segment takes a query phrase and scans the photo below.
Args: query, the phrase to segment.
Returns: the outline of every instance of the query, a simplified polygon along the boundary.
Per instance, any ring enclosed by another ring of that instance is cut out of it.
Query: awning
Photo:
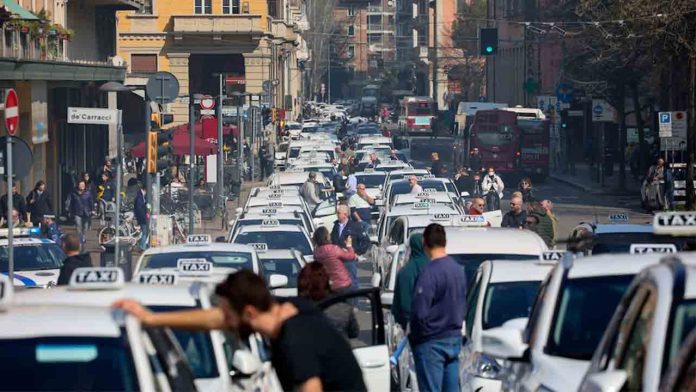
[[[173,138],[171,145],[173,148],[173,155],[188,155],[190,151],[189,134],[185,132],[178,132],[174,131]],[[196,155],[207,155],[214,154],[217,150],[217,145],[209,142],[209,141],[196,136],[194,142],[194,151]],[[145,157],[145,153],[146,149],[145,142],[142,142],[132,148],[131,151],[132,156],[137,157]]]
[[[0,6],[4,5],[7,9],[9,11],[18,19],[27,20],[38,20],[40,19],[29,11],[20,6],[16,1],[12,0],[0,0]]]

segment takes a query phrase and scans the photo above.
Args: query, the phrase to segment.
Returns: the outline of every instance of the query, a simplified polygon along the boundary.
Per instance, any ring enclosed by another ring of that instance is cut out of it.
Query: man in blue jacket
[[[446,253],[446,235],[444,227],[438,224],[429,224],[423,234],[425,251],[431,261],[424,267],[417,280],[414,291],[411,312],[409,341],[413,352],[419,391],[459,391],[459,355],[462,345],[462,337],[461,332],[466,310],[466,282],[463,268]]]

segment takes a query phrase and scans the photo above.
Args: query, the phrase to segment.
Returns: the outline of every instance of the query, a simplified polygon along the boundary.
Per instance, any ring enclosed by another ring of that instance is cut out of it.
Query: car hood
[[[537,359],[536,364],[534,364],[536,376],[540,383],[549,388],[556,391],[573,390],[577,390],[589,366],[590,361],[572,359],[555,356],[542,355]]]
[[[45,269],[47,270],[25,271],[14,271],[14,279],[13,286],[36,287],[46,287],[50,282],[57,283],[59,273],[59,269]],[[4,275],[8,275],[7,273],[3,273]]]

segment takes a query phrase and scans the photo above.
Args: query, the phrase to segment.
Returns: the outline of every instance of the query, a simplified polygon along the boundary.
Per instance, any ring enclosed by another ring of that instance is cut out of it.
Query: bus
[[[435,118],[435,103],[431,97],[403,97],[398,123],[400,133],[404,135],[415,134],[428,134],[432,133],[432,123]]]
[[[548,175],[549,169],[549,139],[550,125],[548,120],[542,118],[522,116],[514,110],[504,109],[497,110],[481,110],[477,112],[470,130],[470,142],[471,148],[478,148],[482,156],[485,167],[494,167],[498,172],[512,174],[516,176],[530,176],[541,182]]]
[[[452,133],[454,137],[453,152],[453,162],[455,167],[462,165],[468,165],[468,156],[470,149],[469,129],[473,122],[475,114],[480,110],[491,110],[509,107],[506,103],[482,102],[460,102],[457,107],[457,111],[455,115],[455,122],[453,125]]]

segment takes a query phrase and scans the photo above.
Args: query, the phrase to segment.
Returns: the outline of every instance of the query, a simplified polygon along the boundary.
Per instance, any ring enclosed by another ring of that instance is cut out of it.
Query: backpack
[[[358,236],[354,239],[353,246],[354,250],[358,255],[362,255],[366,253],[370,248],[372,244],[368,234],[364,226],[363,229]]]

